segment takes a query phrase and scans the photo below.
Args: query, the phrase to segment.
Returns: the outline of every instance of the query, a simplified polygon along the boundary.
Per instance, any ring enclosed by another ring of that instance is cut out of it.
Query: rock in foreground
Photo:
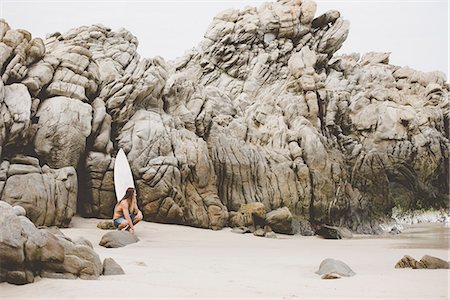
[[[87,245],[81,238],[77,243],[62,235],[54,235],[49,230],[43,229],[37,229],[33,223],[27,218],[23,216],[16,216],[14,209],[6,202],[0,201],[0,282],[6,281],[15,284],[24,284],[33,282],[35,276],[55,278],[65,278],[74,279],[78,277],[82,279],[96,279],[101,275],[102,269],[101,262],[98,255],[94,251],[91,246]]]

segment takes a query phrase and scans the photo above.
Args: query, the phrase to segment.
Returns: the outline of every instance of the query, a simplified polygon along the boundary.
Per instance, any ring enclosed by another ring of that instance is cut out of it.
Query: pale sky
[[[24,28],[36,36],[44,38],[47,34],[58,31],[63,32],[82,25],[103,24],[114,30],[123,27],[131,31],[138,39],[140,44],[138,50],[142,57],[150,57],[158,55],[170,60],[183,55],[184,51],[196,46],[201,40],[208,26],[216,14],[228,8],[242,8],[246,6],[260,6],[264,1],[255,1],[175,0],[94,1],[52,0],[48,1],[0,0],[0,16],[8,22],[12,28]],[[338,1],[328,0],[317,0],[318,8],[316,16],[330,9],[339,10],[344,18],[351,22],[349,37],[339,53],[378,51],[392,52],[390,63],[397,65],[408,65],[416,69],[424,71],[439,70],[449,75],[449,8],[448,0],[425,0],[421,1],[403,0],[357,0]]]

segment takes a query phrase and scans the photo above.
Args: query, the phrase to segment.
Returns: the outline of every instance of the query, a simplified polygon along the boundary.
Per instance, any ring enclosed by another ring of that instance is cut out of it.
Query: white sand
[[[326,240],[315,237],[309,237],[278,235],[279,239],[258,238],[250,234],[243,235],[232,233],[229,228],[217,231],[143,222],[136,227],[140,242],[122,248],[107,249],[97,245],[105,231],[96,228],[97,219],[73,218],[72,228],[64,229],[63,233],[72,238],[82,236],[90,240],[101,259],[112,256],[123,268],[127,275],[101,276],[97,281],[80,280],[37,279],[35,283],[22,286],[17,286],[4,283],[0,284],[0,297],[9,299],[30,298],[50,298],[67,299],[90,298],[191,298],[318,299],[449,299],[449,270],[428,270],[394,269],[395,263],[407,253],[419,260],[425,253],[449,260],[448,237],[449,229],[423,228],[391,238],[356,238],[349,240]],[[323,280],[315,273],[321,261],[328,257],[343,260],[358,274],[353,277],[334,280]]]

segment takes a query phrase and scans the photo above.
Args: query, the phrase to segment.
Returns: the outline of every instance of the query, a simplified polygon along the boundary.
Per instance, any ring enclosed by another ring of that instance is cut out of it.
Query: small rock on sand
[[[236,227],[232,229],[231,232],[241,234],[249,233],[251,232],[249,228],[247,227]]]
[[[395,268],[402,268],[425,269],[449,269],[450,267],[449,262],[446,261],[439,258],[427,255],[424,255],[420,261],[415,260],[414,258],[406,254],[403,258],[396,263]]]
[[[139,240],[135,235],[127,231],[114,231],[106,233],[103,237],[102,236],[100,243],[98,244],[107,248],[116,248],[125,246],[134,243],[138,242]]]
[[[356,274],[348,265],[341,261],[330,258],[326,258],[328,259],[323,260],[320,265],[319,270],[315,272],[316,274],[321,275],[322,275],[322,279],[336,279],[342,277],[342,276],[349,277],[356,275]]]
[[[121,266],[112,258],[105,258],[103,262],[103,270],[102,274],[105,275],[121,275],[125,274],[125,273]]]
[[[97,228],[103,229],[105,230],[116,229],[112,220],[104,220],[97,223]]]
[[[351,239],[353,236],[350,230],[349,230],[345,228],[326,225],[321,225],[320,229],[316,231],[317,235],[321,236],[326,239]]]

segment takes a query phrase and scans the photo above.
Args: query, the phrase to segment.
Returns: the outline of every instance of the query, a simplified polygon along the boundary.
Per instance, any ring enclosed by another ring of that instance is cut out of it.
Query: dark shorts
[[[120,217],[115,219],[114,220],[114,226],[117,227],[123,222],[126,220],[124,217]],[[131,220],[133,221],[136,216],[136,214],[132,213],[130,215]]]

